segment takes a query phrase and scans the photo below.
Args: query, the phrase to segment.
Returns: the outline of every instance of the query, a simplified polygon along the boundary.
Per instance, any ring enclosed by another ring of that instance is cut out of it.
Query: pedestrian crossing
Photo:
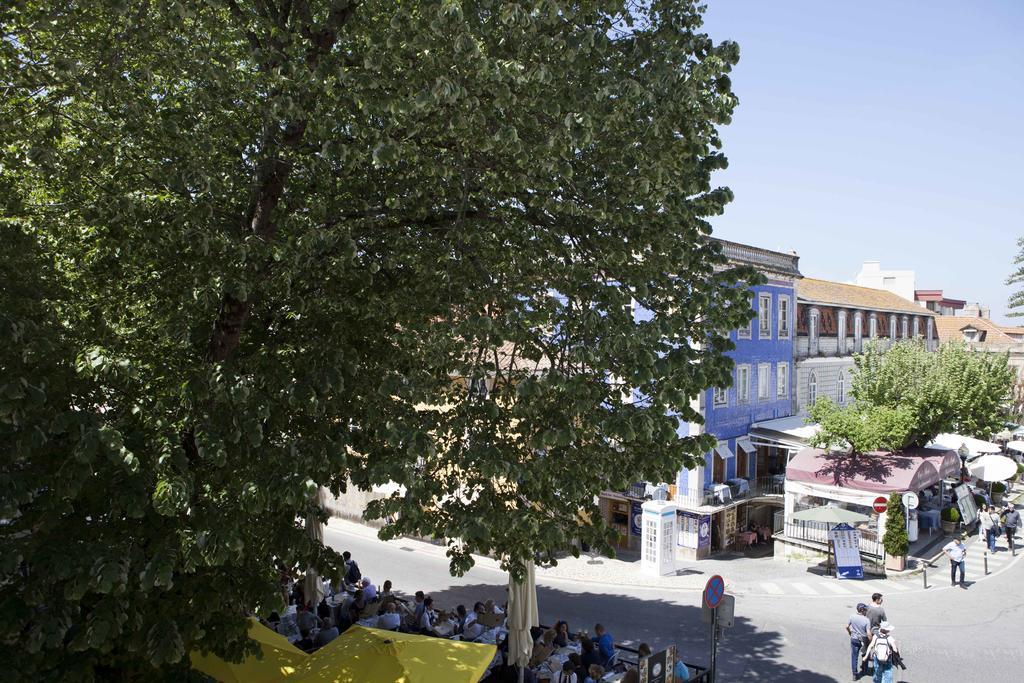
[[[790,581],[776,579],[770,582],[752,582],[740,587],[738,592],[773,597],[793,596],[806,597],[861,597],[874,592],[893,594],[924,590],[924,578],[918,573],[911,576],[894,579],[866,576],[864,580],[839,580],[833,577],[811,576],[804,580]],[[1017,558],[1010,553],[1004,541],[998,544],[996,553],[986,553],[985,542],[974,537],[969,541],[966,562],[966,581],[968,585],[985,578],[985,559],[987,554],[988,564],[988,575],[994,574],[1010,566]],[[949,562],[941,557],[928,567],[927,582],[929,590],[949,586]],[[1018,554],[1024,554],[1024,548],[1018,547]]]

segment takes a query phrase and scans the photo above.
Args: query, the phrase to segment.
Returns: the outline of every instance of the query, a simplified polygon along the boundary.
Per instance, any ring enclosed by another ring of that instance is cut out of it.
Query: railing
[[[759,496],[776,495],[784,495],[785,491],[785,484],[784,479],[779,479],[773,476],[766,476],[764,477],[758,477],[754,480],[751,480],[751,495]]]
[[[690,676],[689,681],[692,683],[706,683],[709,679],[709,672],[707,668],[689,663],[683,661],[690,671]],[[638,666],[639,662],[639,654],[638,650],[619,644],[615,644],[615,649],[620,653],[630,653],[631,657],[618,656],[618,662],[632,666]]]
[[[783,511],[775,513],[773,520],[773,529],[775,534],[782,534],[787,538],[809,542],[821,546],[826,550],[828,546],[828,524],[819,522],[785,521]],[[878,558],[884,557],[884,549],[873,529],[860,529],[859,540],[859,549],[862,555]]]

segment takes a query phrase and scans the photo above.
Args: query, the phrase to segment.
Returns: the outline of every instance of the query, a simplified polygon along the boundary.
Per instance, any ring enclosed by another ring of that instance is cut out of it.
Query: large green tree
[[[316,489],[397,482],[406,492],[367,511],[392,520],[385,534],[418,533],[449,539],[453,572],[468,569],[473,552],[492,552],[517,574],[536,552],[551,555],[578,539],[609,549],[593,496],[643,478],[664,479],[710,445],[708,436],[677,438],[678,420],[699,420],[688,399],[703,387],[728,384],[727,342],[719,333],[750,318],[746,294],[708,236],[706,217],[721,212],[731,193],[711,186],[710,174],[725,165],[716,126],[727,123],[736,103],[727,74],[739,56],[736,44],[710,41],[695,2],[358,2],[346,0],[89,0],[73,3],[19,0],[0,6],[0,193],[3,245],[0,298],[0,655],[33,681],[176,675],[193,647],[240,655],[245,609],[268,609],[277,600],[275,562],[334,573],[338,556],[304,534],[301,518],[325,513],[314,505]],[[465,392],[453,378],[496,377],[489,400]],[[650,313],[637,323],[628,311],[633,300]]]
[[[824,446],[852,445],[855,451],[882,449],[893,450],[911,446],[924,446],[940,433],[952,432],[984,439],[1001,430],[1011,401],[1015,375],[1006,354],[973,351],[961,343],[954,342],[941,345],[937,351],[928,351],[921,340],[899,341],[886,349],[875,343],[867,345],[863,353],[856,356],[852,387],[853,405],[841,409],[826,400],[811,408],[811,417],[823,426],[814,443]]]
[[[1006,284],[1010,286],[1018,286],[1017,290],[1012,292],[1008,300],[1009,316],[1014,317],[1024,316],[1024,237],[1017,239],[1017,245],[1020,251],[1014,259],[1013,264],[1016,268],[1007,279]]]

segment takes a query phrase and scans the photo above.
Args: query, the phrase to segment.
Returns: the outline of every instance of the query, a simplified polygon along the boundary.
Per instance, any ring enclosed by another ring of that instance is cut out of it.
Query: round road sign
[[[715,609],[720,603],[724,595],[724,579],[719,575],[714,575],[708,579],[703,595],[704,603],[711,609]]]
[[[879,496],[874,500],[873,504],[873,508],[876,513],[882,513],[886,511],[887,507],[887,499],[883,496]]]
[[[913,510],[918,507],[919,501],[917,494],[913,492],[905,492],[902,497],[902,501],[907,510]]]

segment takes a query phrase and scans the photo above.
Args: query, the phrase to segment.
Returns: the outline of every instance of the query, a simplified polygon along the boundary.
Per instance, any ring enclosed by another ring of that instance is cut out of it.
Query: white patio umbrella
[[[967,468],[971,475],[987,482],[1005,481],[1017,473],[1017,464],[1010,458],[999,455],[984,455],[968,463]]]
[[[959,451],[961,447],[965,447],[967,451],[967,457],[970,458],[988,454],[995,454],[1000,453],[1002,449],[999,445],[986,441],[953,433],[943,433],[936,436],[933,441],[928,444],[928,447],[936,448],[941,448]]]
[[[526,573],[522,582],[516,582],[510,575],[507,622],[509,645],[508,655],[511,662],[519,667],[519,679],[520,683],[524,680],[524,670],[528,665],[533,651],[533,641],[530,628],[539,626],[539,620],[534,565],[531,560],[526,566]]]
[[[1013,441],[1009,441],[1006,445],[1007,448],[1011,450],[1016,451],[1020,453],[1024,453],[1024,441],[1015,440]]]

